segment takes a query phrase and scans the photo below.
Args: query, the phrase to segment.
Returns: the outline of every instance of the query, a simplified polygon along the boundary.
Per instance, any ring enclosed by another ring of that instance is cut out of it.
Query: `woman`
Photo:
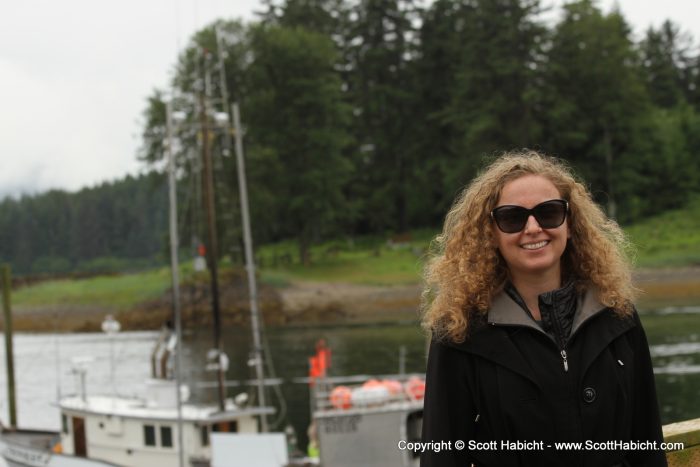
[[[576,180],[564,163],[531,151],[505,154],[492,163],[460,195],[446,218],[443,232],[434,240],[438,251],[427,266],[423,324],[432,335],[427,372],[423,427],[425,450],[421,457],[421,466],[589,466],[666,465],[651,361],[646,338],[633,304],[630,266],[624,254],[625,238],[617,224],[606,217],[582,183]],[[582,443],[580,447],[554,443]]]

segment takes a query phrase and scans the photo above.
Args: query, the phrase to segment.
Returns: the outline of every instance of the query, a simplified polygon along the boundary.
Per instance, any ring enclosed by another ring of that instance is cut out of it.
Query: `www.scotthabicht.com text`
[[[474,440],[464,441],[446,441],[412,442],[401,440],[398,444],[398,449],[416,452],[424,452],[429,451],[436,452],[456,450],[460,451],[466,449],[473,451],[485,450],[494,451],[500,450],[507,451],[542,451],[550,449],[572,451],[618,450],[626,451],[649,450],[662,450],[671,451],[684,449],[684,443],[659,443],[655,441],[638,441],[630,440],[626,441],[612,440],[599,442],[590,440],[582,442],[559,442],[547,444],[543,441],[511,441],[507,440],[479,442]]]

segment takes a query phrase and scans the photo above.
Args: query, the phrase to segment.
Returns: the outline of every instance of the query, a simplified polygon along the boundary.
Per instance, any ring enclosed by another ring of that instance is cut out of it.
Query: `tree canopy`
[[[700,191],[700,63],[697,44],[669,20],[636,39],[620,11],[603,12],[593,0],[568,2],[556,24],[542,21],[540,0],[437,0],[426,6],[413,0],[266,0],[258,20],[250,22],[219,20],[195,33],[178,57],[170,89],[155,90],[146,103],[140,157],[150,168],[162,171],[166,134],[166,100],[180,115],[175,128],[183,246],[199,242],[203,235],[201,149],[205,138],[214,158],[220,252],[237,260],[241,250],[237,177],[231,138],[235,131],[244,136],[255,243],[297,239],[300,261],[309,262],[308,247],[318,240],[343,235],[400,233],[412,228],[437,228],[455,195],[488,159],[505,150],[530,147],[568,160],[589,184],[595,197],[619,222],[628,223],[686,202],[689,192]],[[0,255],[13,259],[25,270],[61,268],[78,261],[108,255],[131,257],[154,254],[164,234],[164,210],[137,212],[132,207],[165,203],[161,190],[126,193],[115,185],[85,190],[72,197],[59,191],[0,204],[0,232],[5,246]],[[240,103],[243,128],[232,128],[230,103]],[[160,225],[159,230],[148,233],[144,225]]]

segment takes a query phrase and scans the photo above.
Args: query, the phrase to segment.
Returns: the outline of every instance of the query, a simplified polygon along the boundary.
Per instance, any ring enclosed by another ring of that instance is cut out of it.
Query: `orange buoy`
[[[362,387],[365,388],[369,388],[383,386],[382,382],[376,379],[370,379],[363,383]]]
[[[397,380],[392,380],[388,379],[382,381],[383,386],[386,388],[391,396],[395,396],[400,395],[403,391],[403,387],[401,383]]]
[[[346,386],[336,386],[331,392],[330,397],[330,401],[332,406],[337,409],[349,409],[352,405],[351,398],[352,394],[351,390]]]
[[[425,391],[425,381],[417,377],[411,377],[406,383],[404,387],[406,394],[413,400],[419,400],[423,399]]]

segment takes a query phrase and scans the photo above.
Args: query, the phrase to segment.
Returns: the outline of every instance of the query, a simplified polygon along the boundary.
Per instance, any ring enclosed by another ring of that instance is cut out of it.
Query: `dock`
[[[700,418],[696,418],[666,425],[663,426],[664,441],[668,443],[673,442],[683,443],[683,450],[667,451],[668,467],[688,467],[700,465]]]

